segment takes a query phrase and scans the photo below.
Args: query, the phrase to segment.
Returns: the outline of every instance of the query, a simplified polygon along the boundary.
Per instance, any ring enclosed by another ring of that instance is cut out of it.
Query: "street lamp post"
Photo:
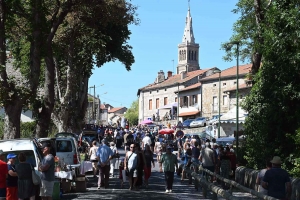
[[[213,73],[218,73],[219,75],[219,87],[218,102],[218,138],[220,138],[220,112],[221,106],[220,106],[221,90],[221,70],[217,69],[213,71],[215,72]]]
[[[177,125],[179,121],[179,105],[180,107],[179,103],[180,105],[179,101],[180,103],[179,98],[179,84],[178,82],[178,86],[177,97]]]
[[[236,45],[236,56],[237,68],[237,72],[236,77],[237,75],[237,80],[236,85],[237,83],[236,90],[236,154],[238,157],[238,152],[239,138],[238,134],[239,130],[239,91],[238,93],[239,87],[239,48],[240,42],[238,41],[234,41],[229,43],[231,45]]]

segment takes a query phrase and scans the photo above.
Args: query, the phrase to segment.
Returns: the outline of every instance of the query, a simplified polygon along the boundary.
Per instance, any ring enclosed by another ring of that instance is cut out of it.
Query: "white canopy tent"
[[[228,111],[228,112],[221,116],[220,121],[222,123],[236,123],[236,106],[233,107],[233,108]],[[240,107],[239,108],[239,115],[238,117],[239,123],[244,123],[246,118],[248,115],[248,113]],[[217,121],[213,124],[217,124],[219,122]]]

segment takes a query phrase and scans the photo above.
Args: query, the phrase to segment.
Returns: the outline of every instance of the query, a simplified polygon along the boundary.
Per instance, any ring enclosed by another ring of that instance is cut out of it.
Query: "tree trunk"
[[[56,127],[57,127],[59,133],[60,132],[67,132],[68,130],[68,111],[64,110],[61,110],[63,111],[56,113],[54,110],[51,116],[51,118]]]
[[[264,9],[261,7],[263,6],[261,0],[254,0],[254,6],[255,14],[257,29],[257,39],[254,52],[252,56],[252,67],[251,72],[252,74],[256,74],[258,71],[260,67],[262,58],[262,53],[260,49],[260,45],[261,47],[264,43],[263,34],[263,30],[262,25],[264,21]]]
[[[38,122],[37,124],[36,133],[38,137],[44,136],[48,136],[49,127],[51,120],[51,115],[53,111],[54,105],[55,94],[54,90],[55,82],[55,64],[53,54],[52,42],[56,32],[58,28],[62,23],[66,16],[70,11],[73,5],[72,1],[66,1],[64,5],[62,5],[63,11],[58,14],[58,11],[54,17],[51,22],[51,26],[49,30],[50,31],[46,39],[46,55],[45,59],[46,63],[45,73],[44,94],[42,110],[39,114]]]
[[[9,139],[20,138],[20,120],[22,109],[22,103],[18,100],[17,100],[13,103],[15,104],[6,105],[4,109],[5,109],[4,128],[4,139]]]
[[[84,126],[85,122],[86,111],[88,103],[88,98],[87,94],[88,88],[88,81],[89,77],[88,74],[84,74],[83,72],[84,75],[79,77],[79,83],[83,83],[79,86],[79,92],[76,102],[75,107],[78,109],[74,109],[74,114],[71,116],[73,116],[71,119],[71,125],[72,132],[76,133],[80,133],[82,130]]]

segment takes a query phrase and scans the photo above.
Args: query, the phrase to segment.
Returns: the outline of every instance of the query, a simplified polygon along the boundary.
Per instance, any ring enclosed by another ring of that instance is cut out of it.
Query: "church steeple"
[[[192,18],[190,12],[190,8],[189,6],[187,15],[186,20],[186,22],[185,26],[184,33],[183,37],[182,42],[188,44],[186,43],[190,43],[194,44],[195,42],[194,34],[193,33]]]
[[[177,74],[179,74],[184,71],[188,72],[198,70],[200,69],[199,64],[199,44],[195,43],[194,33],[193,32],[192,19],[190,10],[190,6],[188,6],[188,12],[186,18],[184,33],[182,40],[182,43],[178,45],[178,59]]]

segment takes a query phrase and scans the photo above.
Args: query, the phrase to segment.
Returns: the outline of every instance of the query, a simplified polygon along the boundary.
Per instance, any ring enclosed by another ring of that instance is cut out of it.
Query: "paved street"
[[[175,173],[175,178],[173,188],[173,193],[165,194],[164,181],[164,174],[159,172],[157,163],[155,163],[155,167],[149,181],[149,188],[142,188],[137,191],[129,191],[128,189],[129,187],[128,182],[124,184],[124,188],[122,190],[120,187],[120,181],[118,177],[110,178],[110,184],[109,189],[97,189],[97,179],[92,178],[91,174],[87,175],[89,181],[87,185],[88,191],[84,193],[71,193],[63,195],[63,199],[100,199],[98,198],[105,199],[157,199],[204,199],[200,191],[196,192],[195,188],[191,185],[189,185],[187,180],[183,183],[180,182],[180,178]],[[119,149],[121,157],[124,156],[124,150]],[[115,174],[118,176],[118,173]]]
[[[87,200],[92,199],[115,199],[119,200],[132,199],[136,199],[151,200],[156,199],[160,200],[183,199],[212,199],[210,198],[204,198],[201,192],[201,190],[199,187],[199,191],[196,191],[193,185],[189,185],[187,180],[183,183],[180,182],[180,178],[175,173],[174,180],[173,189],[173,193],[165,193],[164,182],[164,174],[159,172],[157,163],[155,163],[155,167],[150,178],[148,188],[142,188],[137,191],[129,191],[128,189],[129,187],[128,182],[124,184],[123,190],[120,186],[120,181],[118,178],[118,174],[117,172],[114,178],[110,178],[110,184],[109,189],[100,188],[102,189],[98,190],[97,187],[97,179],[92,177],[91,172],[86,176],[89,180],[87,184],[87,191],[83,193],[69,193],[63,195],[63,199],[70,199],[74,200],[85,199]],[[236,196],[243,197],[240,199],[254,199],[248,194],[238,192],[234,192],[234,195]],[[124,157],[124,150],[119,149],[120,155]],[[213,197],[210,193],[207,197]],[[118,163],[115,164],[118,165]]]

